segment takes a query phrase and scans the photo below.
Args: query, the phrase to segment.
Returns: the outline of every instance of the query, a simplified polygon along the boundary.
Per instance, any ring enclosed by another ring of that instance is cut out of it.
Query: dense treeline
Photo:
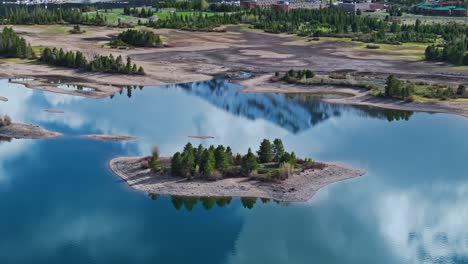
[[[68,51],[66,52],[62,49],[52,48],[54,49],[46,48],[42,51],[40,61],[46,64],[55,66],[79,69],[94,72],[116,73],[127,74],[144,74],[144,71],[142,67],[137,68],[136,64],[132,63],[131,59],[128,56],[126,63],[125,63],[120,55],[116,58],[111,54],[108,56],[96,55],[91,61],[87,61],[86,57],[79,51]]]
[[[142,8],[135,8],[131,9],[130,7],[126,6],[123,10],[123,14],[129,16],[133,16],[143,18],[148,18],[152,16],[153,16],[154,12],[151,8],[146,8],[148,9]]]
[[[106,19],[97,10],[95,15],[91,16],[85,13],[86,7],[80,8],[49,9],[39,6],[30,7],[26,6],[18,6],[8,7],[0,5],[0,23],[7,24],[48,24],[65,23],[78,24],[101,25],[105,25]]]
[[[167,1],[158,1],[153,5],[158,9],[170,8],[174,8],[178,11],[192,11],[194,10],[199,11],[203,11],[209,8],[209,3],[205,0],[182,1],[174,0],[169,0]]]
[[[447,62],[458,65],[468,65],[468,52],[467,54],[468,46],[468,38],[463,38],[455,41],[451,41],[442,47],[439,47],[435,45],[431,45],[426,48],[425,52],[425,56],[426,60],[431,61],[438,61]]]
[[[14,58],[31,59],[36,57],[32,48],[29,43],[27,43],[25,39],[19,36],[14,32],[12,28],[5,27],[2,32],[0,32],[0,57]]]
[[[162,162],[159,158],[159,150],[155,147],[147,166],[157,173],[165,173],[169,172],[174,176],[184,177],[190,179],[197,178],[214,180],[229,177],[252,177],[263,180],[283,180],[290,176],[295,168],[302,169],[309,169],[320,165],[308,159],[297,159],[293,151],[290,153],[284,150],[283,142],[279,139],[275,139],[272,144],[269,140],[264,139],[261,144],[257,154],[254,154],[250,148],[245,155],[233,154],[231,148],[220,145],[216,147],[212,146],[206,148],[200,145],[196,148],[190,143],[186,144],[182,152],[175,153],[171,159],[169,165]]]
[[[139,47],[161,47],[163,44],[160,36],[151,31],[142,31],[134,30],[130,29],[123,32],[116,36],[111,42],[111,46],[125,46],[127,45]]]
[[[157,28],[170,28],[186,30],[207,31],[213,31],[217,27],[228,24],[237,24],[241,22],[243,13],[236,13],[230,14],[224,13],[221,15],[217,14],[210,16],[206,14],[201,13],[197,13],[185,15],[178,15],[174,13],[170,15],[170,16],[163,20],[151,21],[147,25]]]

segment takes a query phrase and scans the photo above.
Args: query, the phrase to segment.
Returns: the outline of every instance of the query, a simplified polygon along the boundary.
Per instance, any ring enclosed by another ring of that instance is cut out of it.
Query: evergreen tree
[[[216,167],[216,161],[214,153],[208,149],[205,149],[203,153],[202,160],[201,170],[201,174],[205,177],[211,177],[213,174]]]
[[[244,172],[246,173],[250,173],[258,169],[259,166],[257,162],[257,158],[255,156],[252,152],[250,148],[249,148],[248,152],[242,159],[241,167]]]
[[[285,151],[284,148],[283,144],[281,139],[276,138],[273,143],[273,159],[275,162],[279,162]]]
[[[267,163],[272,161],[273,159],[273,155],[272,146],[270,141],[266,139],[264,139],[261,144],[260,147],[259,151],[257,153],[259,157],[260,163]]]

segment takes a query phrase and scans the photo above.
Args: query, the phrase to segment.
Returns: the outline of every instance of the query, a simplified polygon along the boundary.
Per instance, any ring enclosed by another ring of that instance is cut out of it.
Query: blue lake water
[[[239,92],[240,87],[221,80],[181,85],[127,89],[111,98],[96,100],[32,90],[0,79],[0,95],[9,98],[9,102],[0,102],[0,114],[8,114],[17,122],[36,124],[65,134],[63,138],[48,140],[14,140],[0,144],[0,263],[258,263],[468,263],[468,142],[466,138],[468,119],[444,114],[412,113],[327,104],[313,98],[266,94],[248,94]],[[108,170],[106,162],[113,157],[123,155],[146,155],[156,143],[164,155],[171,155],[189,141],[195,144],[223,144],[232,146],[234,151],[244,153],[250,147],[256,149],[262,138],[281,138],[287,147],[299,156],[325,161],[336,161],[367,170],[366,176],[332,185],[323,189],[307,203],[281,204],[257,200],[251,210],[236,198],[223,206],[214,205],[208,211],[202,202],[195,204],[186,201],[179,209],[176,199],[168,197],[151,197],[131,190]],[[104,142],[82,139],[77,135],[89,133],[127,134],[137,136],[139,140],[127,142]],[[209,140],[189,139],[188,135],[206,135],[216,137]],[[53,114],[42,111],[49,108],[65,110],[65,114]]]

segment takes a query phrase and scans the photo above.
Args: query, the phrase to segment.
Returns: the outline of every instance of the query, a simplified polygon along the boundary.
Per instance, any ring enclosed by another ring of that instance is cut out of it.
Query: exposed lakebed
[[[240,93],[241,87],[219,80],[208,82],[125,90],[111,98],[97,100],[27,89],[18,84],[0,81],[0,94],[10,100],[0,104],[0,113],[10,115],[15,122],[33,124],[65,134],[61,138],[36,141],[28,140],[1,140],[0,145],[0,210],[7,213],[0,220],[0,263],[72,263],[76,262],[153,263],[157,260],[170,263],[311,263],[462,263],[468,259],[468,230],[464,220],[468,218],[468,169],[466,163],[468,144],[464,139],[468,130],[468,119],[452,115],[403,112],[323,103],[311,97]],[[320,191],[307,203],[284,205],[253,199],[211,200],[207,198],[148,197],[129,188],[108,170],[107,163],[112,157],[147,155],[153,144],[158,144],[163,155],[171,155],[189,141],[195,144],[222,144],[231,146],[235,152],[244,153],[249,147],[256,146],[264,138],[281,138],[287,148],[295,151],[297,155],[323,161],[344,163],[367,171],[366,176],[328,186]],[[102,142],[77,137],[84,134],[114,134],[136,136],[136,141]],[[46,113],[43,109],[62,109],[62,114]],[[211,135],[209,139],[188,138],[191,135]]]

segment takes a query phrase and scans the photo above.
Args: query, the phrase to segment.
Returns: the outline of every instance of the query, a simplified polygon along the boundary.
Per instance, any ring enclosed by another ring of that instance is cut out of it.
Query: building
[[[278,1],[278,2],[273,4],[271,7],[274,12],[283,11],[288,11],[289,9],[289,2],[285,1]]]
[[[339,3],[337,6],[342,9],[348,12],[355,12],[358,10],[365,12],[370,12],[379,11],[385,9],[385,5],[381,4],[374,3],[368,2],[363,2],[359,3],[353,2],[342,2],[344,3]]]
[[[466,8],[460,7],[463,2],[459,1],[445,1],[443,2],[428,2],[416,5],[415,9],[417,13],[425,15],[446,16],[468,16],[468,11]]]
[[[468,9],[464,8],[454,8],[456,9],[452,9],[452,13],[451,15],[453,16],[457,16],[464,17],[468,16]]]
[[[257,0],[241,0],[239,4],[247,9],[251,9],[256,7],[257,5]]]

